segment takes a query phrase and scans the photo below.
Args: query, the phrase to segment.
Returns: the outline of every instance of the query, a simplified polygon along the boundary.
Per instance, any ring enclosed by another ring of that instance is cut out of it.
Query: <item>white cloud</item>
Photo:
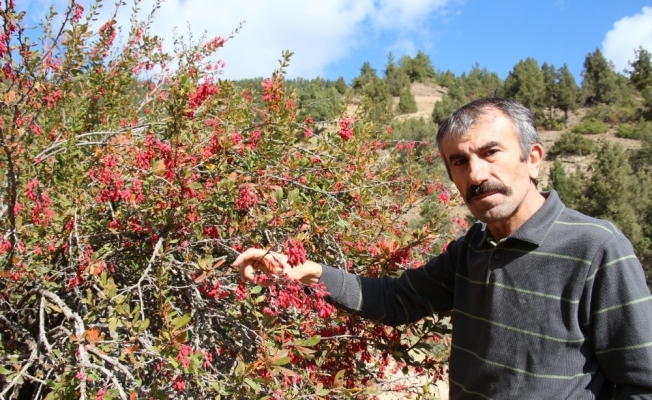
[[[625,17],[614,23],[613,29],[607,32],[606,36],[602,43],[603,51],[604,56],[609,59],[614,63],[616,71],[621,72],[626,69],[630,69],[629,62],[635,60],[635,51],[640,47],[652,52],[652,7],[645,6],[640,13],[629,17]]]
[[[248,77],[269,76],[277,66],[283,50],[295,52],[287,74],[292,77],[300,76],[308,78],[322,76],[326,67],[336,63],[367,44],[380,40],[381,35],[396,38],[397,42],[394,46],[411,47],[405,43],[412,37],[422,35],[434,17],[444,15],[447,10],[447,3],[461,0],[329,0],[325,1],[287,0],[248,0],[230,1],[208,0],[165,0],[155,15],[152,32],[164,38],[165,47],[170,50],[175,27],[177,33],[187,37],[189,29],[197,38],[205,31],[208,37],[227,37],[242,21],[246,21],[240,32],[217,53],[217,58],[224,60],[226,64],[223,76],[236,79]],[[119,15],[119,22],[126,30],[129,20],[130,4]],[[149,13],[154,0],[142,0],[141,5],[141,17]],[[111,6],[107,2],[103,12],[109,14]],[[89,4],[88,0],[82,0],[83,5]],[[34,0],[40,3],[46,0]]]

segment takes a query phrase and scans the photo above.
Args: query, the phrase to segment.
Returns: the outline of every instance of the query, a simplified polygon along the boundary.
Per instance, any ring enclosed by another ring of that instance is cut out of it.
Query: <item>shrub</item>
[[[648,121],[642,121],[636,124],[626,123],[618,125],[616,132],[616,136],[620,138],[634,139],[641,140],[648,136],[652,135],[652,122]]]
[[[556,118],[552,117],[543,109],[538,108],[534,110],[535,122],[537,126],[543,129],[548,130],[564,130],[566,127],[563,117],[561,118]]]
[[[616,124],[635,121],[639,118],[639,112],[635,104],[626,104],[626,102],[622,102],[615,104],[598,104],[590,108],[584,118],[587,119],[598,120],[608,124]]]
[[[11,2],[0,10],[6,32],[0,47],[5,91],[0,107],[1,172],[0,223],[0,338],[0,398],[193,398],[368,397],[373,389],[366,384],[382,376],[390,357],[396,356],[399,367],[423,367],[435,381],[444,368],[428,353],[419,363],[408,359],[407,346],[422,352],[433,347],[433,333],[446,331],[436,316],[423,323],[390,330],[331,309],[320,287],[304,288],[293,282],[268,285],[270,277],[260,276],[260,286],[244,286],[229,265],[244,247],[292,248],[295,254],[371,276],[392,276],[421,264],[435,236],[427,227],[410,232],[402,216],[427,193],[430,182],[400,173],[403,167],[392,157],[379,158],[379,152],[388,145],[376,138],[386,129],[365,118],[367,109],[353,115],[342,115],[320,135],[313,135],[310,119],[297,121],[296,99],[288,95],[283,72],[290,54],[285,52],[279,70],[260,83],[260,94],[218,78],[222,66],[208,60],[226,42],[222,37],[178,46],[173,53],[165,53],[135,9],[128,35],[116,45],[117,21],[111,18],[94,31],[97,4],[88,11],[73,2],[61,12],[63,27],[51,26],[54,12],[38,35],[27,31],[24,15]],[[372,357],[381,357],[379,370],[368,369]],[[43,36],[36,44],[25,38]],[[381,349],[392,349],[391,355],[381,355]]]
[[[407,88],[402,91],[397,108],[398,112],[401,114],[414,113],[418,111],[418,107],[417,106],[416,101],[408,86]]]
[[[590,118],[588,119],[584,119],[570,130],[574,133],[581,134],[595,134],[606,133],[609,128],[605,123],[599,120]]]
[[[567,132],[562,134],[549,151],[550,156],[555,156],[561,154],[584,155],[592,154],[597,151],[598,147],[594,140],[581,136],[583,135]]]

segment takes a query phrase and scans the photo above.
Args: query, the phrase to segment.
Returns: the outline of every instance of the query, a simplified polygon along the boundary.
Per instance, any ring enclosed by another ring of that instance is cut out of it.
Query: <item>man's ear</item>
[[[539,173],[544,156],[544,150],[542,145],[536,142],[531,148],[528,157],[528,166],[530,178],[534,180],[538,179]]]

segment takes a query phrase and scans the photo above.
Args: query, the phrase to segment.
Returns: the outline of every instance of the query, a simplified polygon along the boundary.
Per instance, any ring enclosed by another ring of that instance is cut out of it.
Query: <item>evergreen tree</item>
[[[494,96],[498,94],[502,91],[503,82],[497,74],[493,72],[489,72],[486,68],[480,68],[478,64],[475,64],[469,73],[464,73],[456,79],[451,72],[445,75],[449,81],[447,84],[448,90],[444,95],[441,100],[435,104],[432,114],[432,121],[439,125],[449,114],[470,101],[483,97]]]
[[[318,78],[308,81],[300,79],[288,82],[288,87],[295,88],[297,95],[299,115],[302,119],[310,116],[316,121],[326,121],[334,119],[339,113],[341,109],[343,101],[341,95],[333,85],[326,85],[322,79]]]
[[[513,99],[523,104],[528,108],[533,109],[541,104],[545,93],[545,86],[543,74],[538,65],[537,61],[531,57],[516,64],[506,79],[504,84],[505,96]]]
[[[417,54],[413,59],[408,56],[404,56],[400,61],[401,68],[408,76],[411,82],[423,82],[429,79],[435,80],[436,76],[432,63],[428,55],[419,50]]]
[[[557,104],[558,93],[559,87],[557,79],[558,79],[558,75],[554,65],[544,62],[541,67],[544,84],[544,94],[542,100],[542,106],[550,112],[549,117],[550,119],[554,118],[554,109]]]
[[[454,111],[464,105],[467,101],[463,88],[463,82],[458,79],[455,82],[442,97],[441,101],[435,103],[432,114],[432,121],[436,124],[440,124]]]
[[[374,75],[364,87],[362,94],[369,100],[368,109],[372,120],[384,123],[389,123],[392,114],[393,100],[388,87],[385,81]]]
[[[366,85],[378,77],[374,68],[372,68],[370,62],[364,62],[360,70],[360,75],[353,80],[352,87],[355,91],[359,91],[363,89]]]
[[[639,171],[643,170],[652,173],[652,128],[646,132],[643,133],[643,138],[641,141],[641,148],[635,152],[633,156],[630,158],[630,162],[634,170]],[[649,126],[649,122],[643,126]]]
[[[581,210],[589,215],[611,221],[623,231],[638,251],[645,251],[649,246],[649,239],[645,235],[645,218],[640,218],[646,215],[652,203],[650,188],[652,184],[649,175],[641,174],[634,174],[623,149],[619,144],[610,144],[606,143],[601,149],[596,160],[592,165],[592,175],[586,189]]]
[[[391,52],[388,56],[388,61],[385,70],[385,80],[388,86],[391,96],[401,96],[404,88],[408,87],[410,84],[410,79],[406,73],[394,62],[394,58]]]
[[[476,63],[472,68],[468,75],[464,74],[461,78],[464,88],[466,101],[471,101],[483,97],[491,96],[496,94],[502,90],[503,83],[499,76],[494,72],[490,72],[485,68],[480,68],[479,64]]]
[[[558,77],[557,80],[557,101],[556,106],[564,112],[564,121],[568,122],[568,111],[574,111],[579,106],[580,98],[580,89],[577,84],[574,77],[570,72],[566,64],[564,64],[557,72]]]
[[[397,106],[398,112],[401,114],[414,113],[418,111],[416,101],[411,91],[409,85],[401,93],[399,102]]]
[[[449,87],[454,84],[455,79],[456,79],[455,75],[452,71],[448,70],[445,72],[438,72],[436,76],[436,82],[441,86],[445,87]]]
[[[341,76],[336,80],[335,85],[335,87],[338,92],[342,95],[346,94],[347,90],[348,90],[348,86],[345,81],[345,79]]]
[[[630,66],[633,68],[630,72],[629,80],[636,90],[642,93],[648,88],[652,88],[652,65],[650,52],[649,52],[641,47],[636,51],[636,61],[630,62]]]
[[[549,185],[545,190],[549,190],[553,189],[557,191],[561,199],[568,207],[575,208],[579,205],[581,199],[583,186],[585,178],[581,172],[577,172],[569,176],[566,172],[564,165],[557,159],[554,162],[549,175]]]
[[[370,62],[364,62],[360,71],[360,75],[353,80],[352,86],[356,93],[365,97],[364,106],[372,119],[379,122],[386,123],[390,120],[393,102],[387,83],[376,74],[376,70],[372,68]]]
[[[613,64],[604,57],[599,49],[596,49],[594,53],[589,53],[586,57],[584,63],[584,69],[582,73],[583,78],[582,87],[587,104],[596,104],[600,103],[609,104],[613,104],[627,97],[628,93],[626,85],[626,79],[613,70]]]

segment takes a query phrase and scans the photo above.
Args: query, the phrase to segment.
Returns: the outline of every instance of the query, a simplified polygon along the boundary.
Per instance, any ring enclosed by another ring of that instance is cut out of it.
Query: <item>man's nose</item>
[[[485,181],[489,179],[489,172],[488,163],[482,159],[473,157],[469,161],[469,179],[471,184],[478,185]]]

